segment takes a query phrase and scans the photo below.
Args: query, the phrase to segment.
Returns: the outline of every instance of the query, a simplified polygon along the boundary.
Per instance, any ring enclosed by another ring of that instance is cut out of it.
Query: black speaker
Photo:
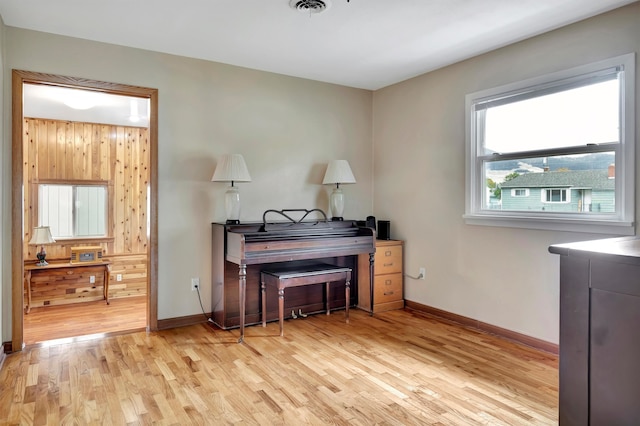
[[[381,240],[390,240],[390,221],[384,220],[378,220],[377,238]]]
[[[366,221],[366,227],[372,228],[372,229],[376,230],[376,220],[374,216],[367,216]]]

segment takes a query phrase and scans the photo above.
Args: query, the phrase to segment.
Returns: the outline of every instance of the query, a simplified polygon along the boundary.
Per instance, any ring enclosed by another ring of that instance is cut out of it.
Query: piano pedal
[[[297,319],[298,317],[295,312],[296,311],[292,310],[291,315],[293,319]]]
[[[300,308],[299,311],[298,315],[303,318],[305,318],[309,315],[306,314],[303,314]]]

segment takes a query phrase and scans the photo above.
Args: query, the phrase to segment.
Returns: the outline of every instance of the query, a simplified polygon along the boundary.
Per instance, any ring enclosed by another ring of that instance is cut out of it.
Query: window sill
[[[471,225],[502,227],[543,230],[603,234],[624,236],[635,235],[635,230],[634,223],[630,222],[607,220],[590,220],[580,219],[554,218],[520,217],[495,216],[472,214],[463,215],[466,224]]]

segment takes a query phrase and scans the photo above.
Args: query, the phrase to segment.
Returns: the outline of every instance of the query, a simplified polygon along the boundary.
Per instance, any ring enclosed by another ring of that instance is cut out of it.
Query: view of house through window
[[[470,131],[470,162],[472,169],[467,181],[469,186],[466,217],[474,216],[519,218],[524,217],[545,220],[563,218],[603,221],[632,221],[630,201],[633,197],[631,182],[622,183],[633,167],[632,139],[625,145],[625,127],[634,125],[626,122],[625,109],[633,109],[632,91],[625,88],[625,73],[633,72],[632,54],[606,63],[583,67],[577,71],[539,79],[532,84],[512,85],[467,96]]]
[[[620,84],[615,71],[595,79],[587,78],[580,87],[573,87],[576,83],[568,84],[568,89],[561,84],[550,93],[543,89],[540,96],[515,96],[512,102],[488,107],[483,111],[484,151],[490,153],[491,157],[486,159],[484,165],[488,191],[484,203],[486,208],[513,210],[593,213],[598,212],[615,212],[615,172],[615,151],[618,144],[620,119],[619,108]],[[545,150],[552,151],[558,149],[576,151],[580,154],[539,156],[534,158],[527,158],[528,152]],[[511,160],[495,160],[503,154],[510,154]],[[497,188],[510,188],[516,191],[496,191]],[[523,152],[522,158],[516,158]]]
[[[50,226],[51,231],[54,238],[102,237],[106,235],[107,221],[107,187],[100,185],[79,185],[41,184],[38,188],[38,220],[39,226]]]

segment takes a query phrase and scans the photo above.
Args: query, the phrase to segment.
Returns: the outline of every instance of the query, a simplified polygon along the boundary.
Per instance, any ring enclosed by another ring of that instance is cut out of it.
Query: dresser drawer
[[[378,246],[375,255],[375,275],[379,275],[393,273],[402,273],[402,245],[396,245],[394,246]]]
[[[376,305],[389,302],[401,300],[403,299],[402,273],[393,273],[395,274],[380,275],[376,275],[374,279],[374,285],[375,291],[374,300]]]

